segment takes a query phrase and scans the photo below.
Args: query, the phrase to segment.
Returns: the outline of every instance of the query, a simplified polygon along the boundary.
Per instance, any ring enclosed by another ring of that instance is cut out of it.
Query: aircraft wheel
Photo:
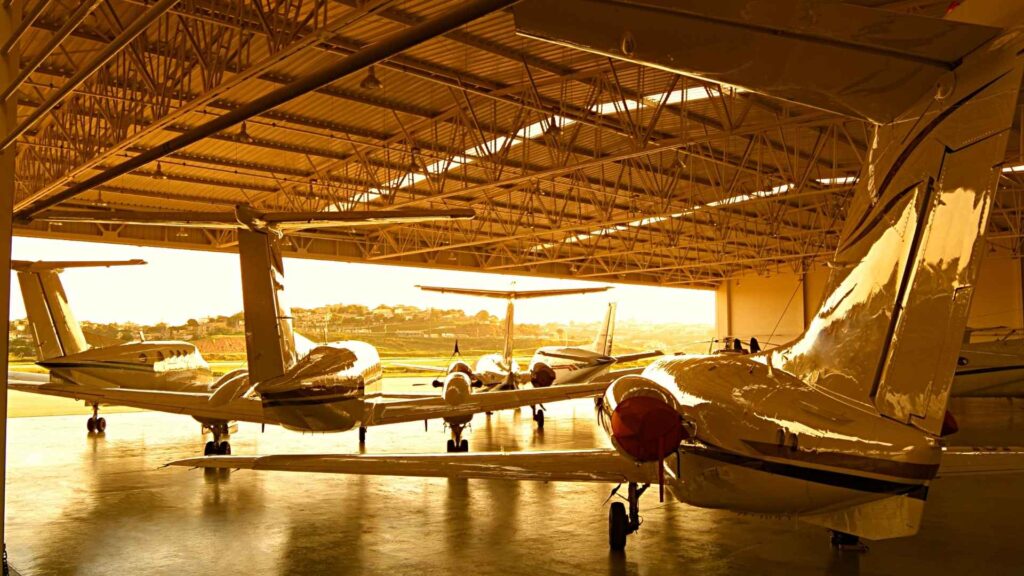
[[[217,446],[216,453],[219,455],[231,455],[231,447],[229,441],[223,441]]]
[[[622,502],[615,502],[611,504],[609,511],[609,545],[612,550],[617,551],[621,551],[625,549],[628,531],[628,519],[625,506]]]
[[[96,420],[95,428],[96,426],[96,431],[101,433],[105,431],[106,427],[106,422],[105,418],[101,417]]]
[[[204,456],[208,456],[216,454],[217,448],[213,441],[209,441],[205,444],[204,451]]]
[[[468,452],[469,450],[468,440],[464,439],[460,442],[458,451],[461,452]]]
[[[538,429],[544,429],[544,421],[545,419],[543,410],[538,410],[534,416],[534,419],[537,425]]]
[[[96,420],[92,417],[90,417],[87,421],[87,428],[89,433],[92,433],[96,431]]]
[[[456,447],[455,442],[451,439],[450,438],[447,442],[447,452],[451,453],[456,451]]]
[[[359,444],[361,445],[365,444],[367,433],[367,429],[368,428],[360,426],[358,431],[359,437]]]

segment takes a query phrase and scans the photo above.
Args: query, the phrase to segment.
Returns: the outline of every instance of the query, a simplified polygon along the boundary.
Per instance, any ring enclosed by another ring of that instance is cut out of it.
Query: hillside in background
[[[483,311],[470,315],[460,310],[423,309],[412,306],[379,306],[373,309],[358,305],[338,304],[309,309],[297,308],[292,310],[297,332],[316,342],[352,339],[366,341],[376,346],[383,357],[410,356],[436,357],[450,355],[456,339],[463,354],[468,355],[496,352],[503,346],[502,319]],[[239,314],[191,320],[180,326],[161,324],[146,326],[129,323],[105,323],[81,322],[91,344],[104,345],[129,341],[168,339],[193,341],[208,360],[241,360],[245,353],[243,314]],[[619,321],[615,333],[615,351],[623,353],[656,349],[666,352],[707,352],[709,340],[713,337],[713,327],[708,325],[664,324],[644,324],[628,321]],[[600,321],[532,324],[516,324],[515,344],[517,355],[528,355],[539,346],[589,344],[595,337]],[[36,355],[30,327],[24,318],[10,323],[10,355],[11,359],[30,360]]]

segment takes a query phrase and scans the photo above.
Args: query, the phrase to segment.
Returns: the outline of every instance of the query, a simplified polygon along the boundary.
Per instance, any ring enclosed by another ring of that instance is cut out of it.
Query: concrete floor
[[[84,416],[21,418],[9,421],[7,544],[13,565],[23,574],[187,574],[191,576],[237,574],[637,574],[1024,574],[1024,557],[1018,537],[1024,527],[1024,478],[951,479],[934,482],[922,532],[913,538],[872,543],[869,554],[833,553],[824,530],[788,520],[766,519],[698,509],[672,501],[659,504],[654,490],[641,500],[644,525],[630,540],[625,555],[607,551],[605,499],[612,486],[583,484],[356,477],[238,471],[225,473],[160,468],[167,461],[196,454],[202,447],[197,424],[184,417],[151,413],[109,415],[106,436],[86,436]],[[551,406],[545,432],[536,432],[528,411],[477,417],[469,438],[473,450],[556,449],[607,445],[604,435],[595,425],[590,400]],[[955,444],[1024,444],[1024,402],[1013,406],[999,399],[954,403],[963,430]],[[232,440],[234,453],[353,451],[358,443],[354,433],[313,436],[243,424]],[[368,451],[432,451],[442,448],[446,437],[437,422],[426,433],[420,423],[369,430]]]

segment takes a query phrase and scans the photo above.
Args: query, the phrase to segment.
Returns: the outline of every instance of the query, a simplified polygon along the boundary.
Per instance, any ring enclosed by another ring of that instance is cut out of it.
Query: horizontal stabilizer
[[[389,224],[403,224],[444,220],[471,219],[476,213],[471,209],[415,209],[303,212],[260,212],[245,206],[239,206],[234,212],[222,211],[204,211],[166,212],[123,210],[50,210],[39,213],[34,219],[47,221],[150,225],[207,228],[235,229],[240,227],[256,230],[274,229],[283,232],[311,229]]]
[[[99,261],[24,261],[16,260],[11,262],[11,268],[16,271],[25,271],[29,272],[49,270],[58,271],[71,268],[98,267],[128,266],[135,265],[145,265],[146,261],[139,259],[133,259],[129,260]]]
[[[1000,474],[1019,474],[1024,473],[1024,447],[949,447],[944,449],[937,477],[989,475]]]
[[[803,104],[880,123],[892,121],[934,87],[937,80],[958,65],[961,59],[1000,32],[996,28],[897,13],[836,2],[808,2],[804,0],[580,0],[527,0],[514,6],[516,29],[520,34],[717,83],[738,87]]]
[[[421,290],[462,295],[494,298],[514,300],[554,296],[574,295],[601,292],[609,290],[611,286],[580,288],[537,290],[494,290],[428,286],[417,285]]]
[[[621,456],[613,448],[596,450],[493,453],[390,455],[358,455],[328,454],[252,456],[223,456],[186,459],[170,463],[174,466],[347,474],[419,477],[439,477],[475,479],[530,480],[616,483],[623,482],[654,483],[658,481],[656,462],[638,466],[632,461]]]

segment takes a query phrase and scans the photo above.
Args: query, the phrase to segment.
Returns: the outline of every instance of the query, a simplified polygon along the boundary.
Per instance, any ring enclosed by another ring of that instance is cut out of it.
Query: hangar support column
[[[15,158],[16,146],[10,146],[0,153],[0,304],[0,318],[4,331],[9,331],[10,273],[13,203],[15,191]],[[15,0],[11,2],[4,2],[0,8],[0,41],[7,52],[0,56],[0,88],[8,86],[17,75],[20,51],[15,33],[21,18],[22,0]],[[0,354],[0,366],[2,370],[0,377],[0,540],[3,544],[3,575],[8,573],[6,553],[5,513],[7,398],[8,340],[5,336]],[[4,102],[0,122],[0,136],[8,134],[17,124],[16,104],[18,99],[15,93]]]

